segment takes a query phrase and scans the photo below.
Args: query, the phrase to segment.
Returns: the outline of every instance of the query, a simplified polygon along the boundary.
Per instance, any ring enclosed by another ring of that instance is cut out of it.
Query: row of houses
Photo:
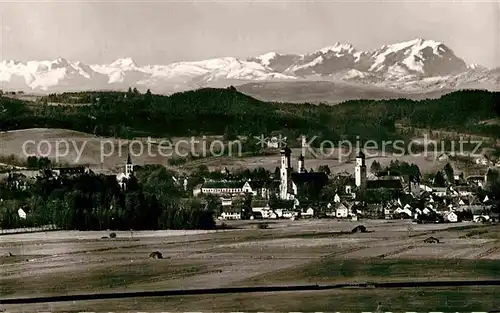
[[[452,222],[456,219],[452,216],[458,212],[470,212],[474,219],[484,218],[489,219],[491,215],[491,211],[495,203],[486,196],[480,199],[476,193],[472,192],[463,193],[456,191],[454,187],[442,188],[431,188],[422,184],[422,191],[419,198],[409,192],[385,204],[380,203],[368,204],[358,201],[350,194],[335,194],[332,202],[317,204],[313,207],[301,206],[299,198],[288,202],[288,207],[274,211],[270,205],[269,200],[261,198],[254,198],[251,203],[251,211],[248,216],[257,216],[261,218],[276,218],[309,217],[351,218],[355,217],[366,218],[384,218],[389,219],[398,218],[410,218],[417,219],[422,216],[429,215],[438,215]],[[244,214],[237,208],[232,208],[233,196],[222,197],[223,214],[219,218],[226,219],[242,219]]]
[[[207,181],[206,183],[196,186],[193,192],[194,197],[203,194],[207,194],[221,196],[228,195],[232,196],[246,194],[251,194],[256,197],[269,198],[272,192],[278,190],[279,186],[279,181],[270,180],[268,181],[259,181],[250,179],[246,181]]]
[[[473,161],[476,165],[488,166],[488,167],[492,166],[500,168],[500,158],[496,158],[496,159],[485,154],[483,154],[474,158]],[[446,162],[448,161],[455,156],[454,154],[449,152],[446,152],[441,154],[437,157],[437,161]]]

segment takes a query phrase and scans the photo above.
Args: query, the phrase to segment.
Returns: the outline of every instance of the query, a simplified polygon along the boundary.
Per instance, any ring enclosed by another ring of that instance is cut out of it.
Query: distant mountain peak
[[[55,63],[68,63],[68,60],[63,57],[59,57],[55,59],[54,62]]]
[[[438,41],[433,40],[429,40],[421,38],[417,38],[412,40],[382,46],[380,50],[384,50],[388,52],[394,52],[402,50],[411,48],[416,49],[423,49],[427,47],[432,48],[435,53],[439,53],[438,50],[440,47],[443,53],[444,52],[449,49],[442,43]]]
[[[279,56],[280,55],[276,52],[269,52],[264,54],[263,54],[256,57],[255,59],[259,60],[263,65],[268,66],[270,65],[271,61],[272,60]]]
[[[442,86],[453,88],[470,83],[498,83],[500,79],[500,71],[487,69],[475,63],[469,64],[455,55],[451,49],[439,41],[421,38],[416,38],[409,40],[391,44],[369,51],[357,51],[352,44],[336,42],[330,46],[303,54],[268,52],[255,57],[244,59],[229,56],[196,61],[138,66],[131,57],[122,57],[110,63],[87,65],[79,61],[69,61],[62,57],[53,60],[31,61],[24,62],[4,60],[0,64],[0,83],[3,89],[20,90],[71,91],[78,90],[113,89],[120,90],[131,86],[159,93],[168,93],[203,87],[224,87],[248,82],[305,80],[324,81],[345,81],[351,83],[359,83],[404,89],[411,85],[424,89]]]
[[[468,65],[468,68],[472,70],[487,70],[487,68],[486,67],[476,63],[472,63]]]
[[[136,63],[134,61],[131,57],[125,57],[123,58],[119,58],[112,63],[111,62],[111,66],[118,67],[125,67],[129,68],[133,67],[137,67]]]
[[[355,49],[353,45],[349,43],[344,43],[336,42],[334,45],[325,47],[317,51],[325,54],[329,52],[344,52],[351,53],[355,52]]]

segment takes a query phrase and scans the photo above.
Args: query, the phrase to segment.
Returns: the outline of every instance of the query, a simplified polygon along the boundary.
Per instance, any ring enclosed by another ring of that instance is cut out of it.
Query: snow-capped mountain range
[[[309,80],[341,81],[400,89],[423,89],[458,88],[476,84],[485,84],[495,86],[500,84],[500,74],[498,69],[491,70],[476,64],[468,64],[442,43],[432,40],[416,39],[409,41],[383,46],[372,51],[358,51],[350,44],[336,43],[332,46],[307,54],[282,54],[271,52],[255,57],[244,59],[225,57],[193,62],[180,62],[164,65],[153,65],[139,66],[130,58],[121,58],[110,64],[89,65],[60,58],[52,61],[1,61],[0,66],[0,88],[7,90],[16,90],[46,92],[86,90],[118,90],[134,87],[150,90],[157,93],[166,93],[203,87],[218,87],[241,84],[256,81],[286,81]]]

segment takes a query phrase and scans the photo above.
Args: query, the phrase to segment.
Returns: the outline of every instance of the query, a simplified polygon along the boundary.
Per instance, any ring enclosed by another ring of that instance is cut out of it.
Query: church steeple
[[[127,159],[127,162],[125,168],[125,175],[128,177],[132,174],[134,166],[131,160],[131,157],[129,152]]]
[[[291,149],[286,145],[281,151],[281,157],[280,180],[280,199],[287,199],[291,190],[291,171],[292,169],[290,159],[291,153]]]
[[[298,158],[298,173],[304,173],[306,172],[304,160],[304,156],[301,154]]]
[[[362,189],[366,188],[367,176],[367,171],[365,161],[365,154],[361,151],[360,151],[356,159],[355,174],[355,182],[356,186],[362,188]]]

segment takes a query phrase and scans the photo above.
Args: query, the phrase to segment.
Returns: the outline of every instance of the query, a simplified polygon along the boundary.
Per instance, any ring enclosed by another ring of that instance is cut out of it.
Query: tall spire
[[[131,161],[130,151],[127,158],[127,163],[125,167],[125,174],[128,178],[131,175],[134,169],[134,166]]]

